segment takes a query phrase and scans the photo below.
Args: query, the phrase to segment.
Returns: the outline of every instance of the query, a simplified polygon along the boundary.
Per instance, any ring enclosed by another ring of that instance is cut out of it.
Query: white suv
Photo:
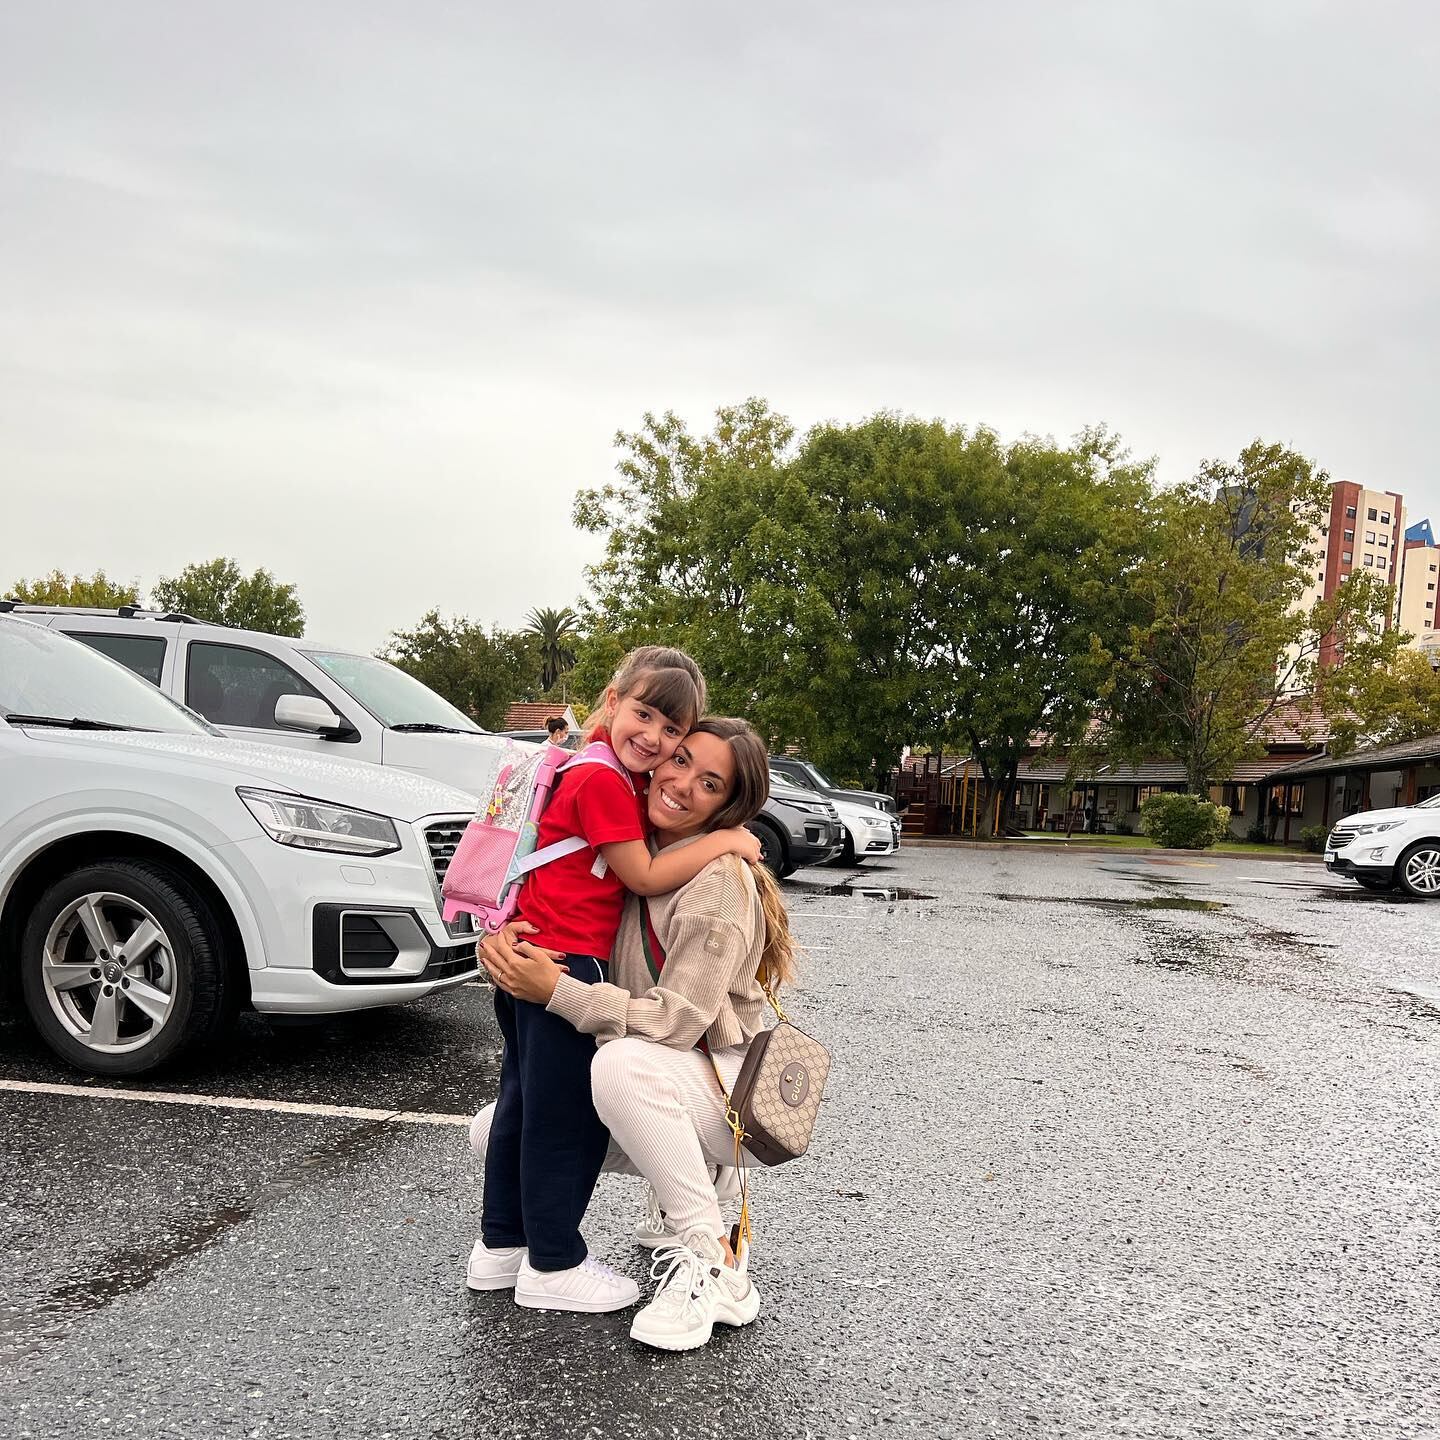
[[[477,796],[489,796],[502,755],[511,742],[489,733],[428,687],[384,660],[340,647],[197,622],[183,615],[125,607],[112,611],[0,602],[0,610],[64,632],[124,664],[233,738],[282,746],[331,759],[358,760],[424,774]]]
[[[241,1004],[271,1014],[325,1014],[410,1001],[478,974],[470,925],[444,926],[439,915],[439,883],[474,805],[466,793],[405,772],[307,757],[287,749],[229,741],[128,670],[72,640],[21,620],[0,616],[0,984],[22,989],[26,1007],[48,1045],[75,1065],[104,1076],[142,1073],[217,1034]]]
[[[1418,898],[1440,898],[1440,794],[1413,806],[1360,813],[1338,822],[1327,838],[1325,856],[1327,870],[1352,878],[1366,888],[1385,892],[1399,887]]]

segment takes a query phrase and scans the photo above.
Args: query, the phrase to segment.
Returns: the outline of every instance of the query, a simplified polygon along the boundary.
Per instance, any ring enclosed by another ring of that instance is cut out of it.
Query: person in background
[[[560,748],[565,748],[569,737],[569,725],[563,716],[552,717],[547,721],[548,743]]]

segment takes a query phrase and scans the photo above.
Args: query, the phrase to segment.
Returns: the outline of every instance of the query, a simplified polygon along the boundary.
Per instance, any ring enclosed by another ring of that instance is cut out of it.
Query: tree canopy
[[[500,729],[508,707],[514,700],[528,698],[540,688],[541,666],[531,637],[495,628],[488,632],[463,617],[448,622],[432,609],[411,630],[394,632],[381,656],[410,674],[469,715],[485,729]]]
[[[199,620],[290,637],[303,635],[305,615],[294,585],[278,581],[262,567],[246,577],[234,560],[223,556],[209,562],[190,564],[173,578],[163,577],[154,586],[152,601],[158,607],[190,615]]]
[[[68,575],[57,569],[48,575],[31,580],[19,579],[6,591],[6,597],[33,604],[111,609],[140,603],[140,590],[136,583],[112,582],[102,568],[90,576]]]

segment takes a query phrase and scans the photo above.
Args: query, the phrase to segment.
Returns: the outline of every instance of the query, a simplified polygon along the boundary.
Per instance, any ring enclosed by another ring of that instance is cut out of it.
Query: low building
[[[507,732],[520,731],[545,731],[549,720],[556,717],[564,718],[572,732],[579,730],[579,722],[568,704],[549,702],[520,702],[511,705],[507,711],[501,729]]]
[[[1440,734],[1421,739],[1354,751],[1343,757],[1323,755],[1298,762],[1268,776],[1269,787],[1302,787],[1304,794],[1302,822],[1306,826],[1320,825],[1328,827],[1342,818],[1359,812],[1413,805],[1440,792]]]

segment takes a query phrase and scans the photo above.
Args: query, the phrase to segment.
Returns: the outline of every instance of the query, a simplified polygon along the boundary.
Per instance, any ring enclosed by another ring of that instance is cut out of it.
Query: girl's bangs
[[[630,697],[642,704],[659,711],[671,720],[688,729],[699,718],[700,704],[698,690],[692,678],[684,670],[669,667],[648,671],[630,693]]]

